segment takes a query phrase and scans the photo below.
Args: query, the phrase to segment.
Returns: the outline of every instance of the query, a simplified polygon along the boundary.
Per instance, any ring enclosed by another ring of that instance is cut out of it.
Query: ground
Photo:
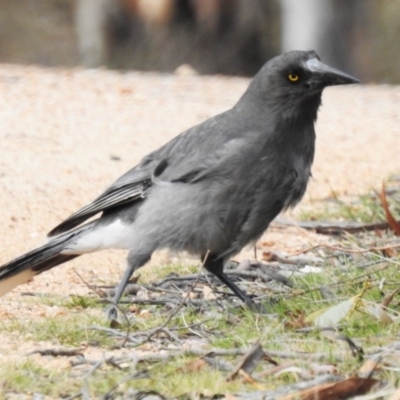
[[[234,104],[248,85],[249,80],[241,78],[188,76],[184,74],[166,75],[135,73],[120,73],[102,70],[71,70],[1,65],[0,71],[0,222],[2,237],[0,244],[0,265],[41,243],[49,230],[70,214],[93,199],[118,177],[134,165],[146,154],[189,127],[227,109]],[[306,210],[332,195],[351,196],[360,194],[381,186],[382,180],[399,172],[400,141],[397,134],[400,121],[400,87],[355,85],[347,87],[338,87],[325,90],[317,124],[317,147],[312,179],[304,199],[298,210]],[[34,300],[30,306],[22,293],[86,294],[89,290],[73,270],[77,271],[90,283],[117,282],[125,266],[125,253],[108,251],[82,257],[39,276],[31,283],[22,286],[0,299],[0,314],[3,321],[16,320],[28,321],[37,317],[57,318],[58,309]],[[264,239],[275,250],[295,251],[317,240],[326,240],[313,234],[301,235],[298,228],[290,228],[285,230],[272,228]],[[25,339],[23,346],[14,335],[6,331],[1,333],[0,360],[17,359],[40,345]],[[146,271],[151,274],[166,260],[165,255],[154,259]],[[245,257],[252,253],[248,250],[237,258]]]

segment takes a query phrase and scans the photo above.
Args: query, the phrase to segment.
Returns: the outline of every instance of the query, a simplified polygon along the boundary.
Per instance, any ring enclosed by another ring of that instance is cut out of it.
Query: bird
[[[29,281],[36,275],[85,254],[105,249],[117,248],[128,250],[126,269],[112,299],[113,310],[108,317],[115,318],[115,310],[133,273],[148,262],[155,250],[166,248],[175,251],[186,251],[199,257],[204,268],[214,275],[248,306],[254,305],[252,298],[224,273],[224,264],[247,245],[254,244],[266,230],[273,219],[282,211],[295,206],[303,196],[310,178],[315,148],[315,124],[323,90],[329,86],[359,83],[355,77],[322,63],[317,53],[313,50],[286,52],[269,60],[253,78],[244,93],[232,108],[185,131],[158,149],[145,156],[139,163],[119,178],[92,202],[71,215],[49,232],[47,242],[0,267],[0,297],[18,285]]]

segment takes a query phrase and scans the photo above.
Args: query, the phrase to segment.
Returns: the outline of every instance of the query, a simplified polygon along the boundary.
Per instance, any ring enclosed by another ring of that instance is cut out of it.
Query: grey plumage
[[[0,267],[0,294],[5,293],[27,278],[82,254],[106,248],[124,248],[129,250],[127,269],[114,297],[114,303],[118,302],[132,273],[148,261],[155,250],[161,248],[189,251],[200,256],[206,269],[215,274],[245,302],[252,303],[248,296],[223,274],[223,264],[230,257],[238,252],[246,245],[257,240],[276,216],[284,209],[294,206],[304,196],[313,161],[315,137],[314,126],[324,87],[337,84],[356,83],[356,79],[322,64],[315,52],[297,52],[286,53],[269,61],[254,78],[245,93],[233,108],[186,131],[159,149],[149,154],[136,166],[120,178],[95,200],[68,218],[49,233],[50,239],[45,245]],[[85,221],[98,213],[102,213],[98,219],[82,226]]]

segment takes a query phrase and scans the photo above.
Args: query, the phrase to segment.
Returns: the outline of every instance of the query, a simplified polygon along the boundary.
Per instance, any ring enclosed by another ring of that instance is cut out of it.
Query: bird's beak
[[[318,86],[322,88],[326,86],[349,84],[359,83],[359,80],[343,72],[322,63],[316,57],[307,61],[306,65],[310,72],[312,72],[311,82],[314,87]]]

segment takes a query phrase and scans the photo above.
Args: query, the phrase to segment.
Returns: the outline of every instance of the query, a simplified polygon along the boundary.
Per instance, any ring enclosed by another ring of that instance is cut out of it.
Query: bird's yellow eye
[[[297,82],[299,79],[299,75],[294,73],[290,73],[289,75],[288,73],[288,79],[292,82]]]

